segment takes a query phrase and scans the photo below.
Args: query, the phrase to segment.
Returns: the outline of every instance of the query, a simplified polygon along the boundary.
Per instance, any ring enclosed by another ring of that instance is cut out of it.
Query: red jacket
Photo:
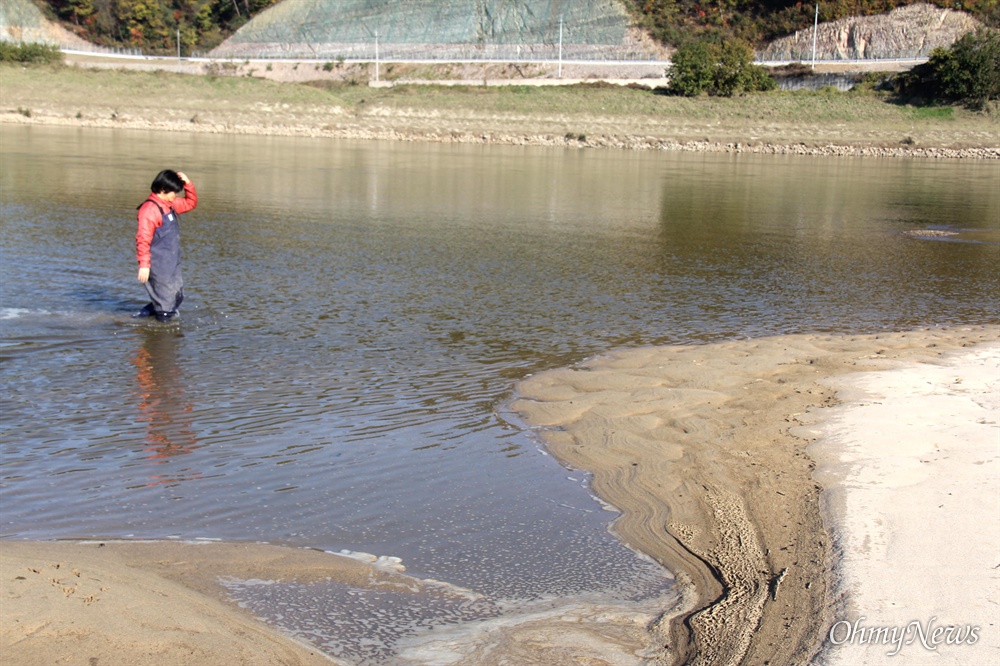
[[[162,225],[162,216],[160,208],[171,209],[177,214],[185,213],[195,208],[197,204],[197,193],[193,183],[187,182],[184,186],[184,196],[175,198],[173,203],[169,203],[155,193],[151,193],[147,201],[155,201],[160,206],[140,206],[137,215],[138,225],[136,237],[136,249],[139,268],[150,268],[150,245],[156,230]]]

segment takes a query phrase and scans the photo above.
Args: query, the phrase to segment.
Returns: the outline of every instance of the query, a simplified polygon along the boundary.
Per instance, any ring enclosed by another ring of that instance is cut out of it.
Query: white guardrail
[[[268,63],[324,63],[334,61],[346,63],[361,63],[372,62],[428,64],[522,63],[527,64],[544,63],[557,63],[612,66],[626,63],[634,65],[670,67],[671,60],[640,58],[617,59],[547,58],[538,56],[518,58],[421,58],[384,56],[372,57],[335,58],[247,57],[216,57],[197,54],[188,56],[160,55],[143,54],[139,49],[114,49],[96,46],[86,49],[68,45],[59,48],[65,54],[151,61],[196,62],[211,63],[218,62],[251,63],[257,62]],[[834,65],[919,64],[929,59],[925,56],[875,59],[850,59],[814,60],[815,65]],[[756,64],[769,67],[776,67],[799,63],[814,64],[812,60],[757,60]]]

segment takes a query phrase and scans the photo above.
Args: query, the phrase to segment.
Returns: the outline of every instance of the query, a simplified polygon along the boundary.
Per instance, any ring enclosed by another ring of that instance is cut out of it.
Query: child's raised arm
[[[184,197],[179,197],[174,200],[173,205],[174,210],[179,214],[188,212],[196,207],[198,202],[198,196],[193,182],[182,172],[178,172],[177,175],[184,183]]]

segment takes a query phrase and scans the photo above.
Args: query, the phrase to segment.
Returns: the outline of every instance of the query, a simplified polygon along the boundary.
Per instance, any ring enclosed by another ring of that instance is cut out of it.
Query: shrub
[[[713,82],[714,67],[717,60],[717,54],[714,46],[704,42],[692,42],[676,50],[672,57],[671,77],[669,87],[671,91],[684,96],[697,96],[708,90]]]
[[[55,46],[33,43],[28,43],[17,45],[4,41],[0,41],[0,61],[8,62],[35,63],[43,64],[61,62],[64,56],[59,48]]]
[[[777,83],[774,77],[765,67],[752,65],[748,73],[750,86],[747,90],[752,92],[754,91],[763,92],[777,89]]]
[[[772,89],[777,86],[773,78],[765,69],[754,64],[755,55],[750,43],[740,40],[728,40],[721,46],[718,62],[715,70],[714,95],[731,96],[747,92]]]
[[[957,41],[951,49],[955,63],[947,72],[947,76],[944,80],[945,93],[975,108],[984,108],[990,100],[1000,99],[1000,31],[981,28],[974,33],[968,33]]]
[[[670,91],[685,96],[695,96],[706,92],[711,95],[732,96],[748,92],[770,90],[776,88],[776,82],[767,70],[754,64],[754,52],[749,43],[741,40],[729,40],[720,45],[704,41],[692,41],[676,50],[672,60]]]

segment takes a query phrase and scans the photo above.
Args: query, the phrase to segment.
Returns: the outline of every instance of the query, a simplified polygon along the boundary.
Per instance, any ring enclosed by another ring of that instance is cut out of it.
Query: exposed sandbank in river
[[[858,371],[890,368],[902,362],[934,362],[948,351],[999,338],[1000,328],[988,327],[858,336],[795,335],[700,346],[646,348],[611,353],[575,367],[540,374],[521,383],[514,407],[535,425],[553,452],[568,463],[592,472],[594,491],[624,513],[614,528],[627,544],[653,556],[692,588],[686,613],[651,627],[670,648],[661,656],[707,664],[753,663],[800,664],[808,662],[820,648],[835,613],[830,584],[831,534],[821,511],[819,484],[813,479],[814,462],[805,451],[809,441],[789,432],[808,408],[837,404],[836,392],[825,383],[832,377]]]
[[[552,451],[569,464],[592,472],[595,492],[624,512],[614,529],[630,545],[650,555],[679,576],[683,601],[657,618],[611,616],[597,624],[530,618],[487,637],[480,632],[464,654],[452,654],[448,663],[490,664],[514,654],[520,663],[624,663],[655,662],[803,664],[816,655],[844,602],[830,572],[839,565],[830,545],[838,536],[821,510],[821,488],[813,478],[815,464],[806,452],[811,440],[799,422],[824,432],[816,422],[838,398],[829,381],[840,376],[916,363],[939,363],[942,357],[968,346],[1000,340],[1000,326],[858,336],[797,335],[696,346],[640,348],[607,354],[575,367],[545,372],[522,381],[514,407],[534,424]],[[433,591],[427,584],[399,573],[323,553],[247,545],[20,543],[5,541],[0,549],[3,603],[0,648],[15,664],[50,663],[60,656],[92,657],[134,655],[136,664],[161,663],[172,655],[193,654],[204,664],[229,664],[235,654],[259,655],[241,663],[321,664],[326,658],[271,631],[223,601],[219,576],[310,581],[332,578],[359,586],[386,585],[414,591]],[[937,566],[962,566],[962,562],[936,562]]]

